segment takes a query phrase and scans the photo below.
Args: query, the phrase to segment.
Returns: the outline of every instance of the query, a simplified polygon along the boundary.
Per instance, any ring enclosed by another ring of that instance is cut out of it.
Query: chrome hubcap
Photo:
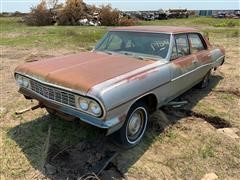
[[[130,141],[131,140],[135,140],[141,133],[142,127],[143,129],[144,119],[144,112],[140,109],[136,111],[135,111],[132,115],[129,121],[127,131],[127,135]]]
[[[134,113],[134,114],[130,120],[129,125],[128,129],[129,127],[129,134],[132,135],[137,134],[135,133],[139,130],[141,123],[140,125],[141,121],[141,118],[139,114]]]

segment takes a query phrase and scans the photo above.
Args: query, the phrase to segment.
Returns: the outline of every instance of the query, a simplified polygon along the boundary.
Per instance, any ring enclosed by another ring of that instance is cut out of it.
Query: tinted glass
[[[131,54],[140,55],[143,57],[164,58],[166,58],[167,54],[168,54],[170,41],[170,34],[156,33],[135,32],[113,31],[108,33],[100,43],[96,46],[95,50],[100,51],[111,51],[116,53]]]

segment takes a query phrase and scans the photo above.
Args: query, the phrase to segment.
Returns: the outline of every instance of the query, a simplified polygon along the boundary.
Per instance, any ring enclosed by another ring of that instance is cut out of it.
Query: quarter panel
[[[212,67],[213,65],[213,68],[218,67],[221,65],[222,65],[223,62],[225,57],[225,53],[219,48],[214,48],[216,49],[212,49],[211,52],[211,58],[213,63]]]

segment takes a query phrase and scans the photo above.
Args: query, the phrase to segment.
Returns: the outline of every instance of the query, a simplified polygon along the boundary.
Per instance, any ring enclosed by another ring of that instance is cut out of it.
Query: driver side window
[[[121,49],[122,43],[122,39],[118,36],[115,35],[114,37],[113,35],[111,40],[107,46],[108,50],[112,51]]]

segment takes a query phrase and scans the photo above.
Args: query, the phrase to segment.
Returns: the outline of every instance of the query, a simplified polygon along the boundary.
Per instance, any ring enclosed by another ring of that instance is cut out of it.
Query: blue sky
[[[198,9],[215,9],[219,10],[236,9],[240,9],[240,0],[181,0],[127,0],[85,0],[86,3],[91,4],[101,5],[102,4],[111,4],[113,8],[117,8],[120,10],[155,10],[162,9],[177,8]],[[31,6],[33,6],[39,3],[39,0],[0,0],[1,12],[16,12],[14,11],[28,12]],[[65,1],[63,0],[59,0],[63,2]]]

